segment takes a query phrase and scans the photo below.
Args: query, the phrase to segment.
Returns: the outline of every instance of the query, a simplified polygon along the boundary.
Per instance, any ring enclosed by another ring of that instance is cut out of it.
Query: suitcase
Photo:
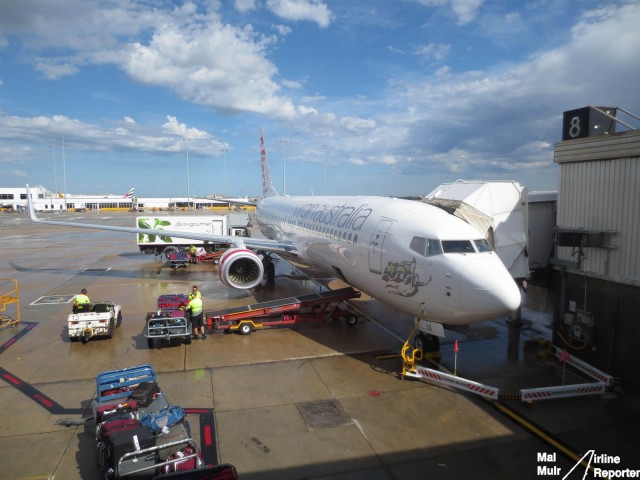
[[[136,401],[138,406],[146,407],[153,401],[155,397],[159,392],[159,387],[156,381],[149,381],[141,383],[134,389],[130,395],[130,399]]]
[[[107,438],[111,434],[118,431],[135,429],[141,427],[139,420],[135,419],[127,418],[129,419],[115,419],[111,421],[102,423],[97,426],[96,431],[96,439],[100,440]]]
[[[161,473],[165,474],[170,473],[194,470],[198,465],[199,452],[197,452],[190,446],[186,446],[185,448],[169,456],[165,461],[177,460],[174,462],[161,467]],[[180,460],[187,456],[197,454],[193,457],[184,460]]]
[[[126,415],[128,414],[137,412],[137,402],[134,399],[116,404],[100,405],[97,406],[95,417],[96,425],[113,419],[124,418],[135,418],[135,416]]]
[[[138,425],[138,426],[111,432],[105,435],[106,442],[109,446],[113,463],[117,464],[119,459],[125,454],[148,448],[155,446],[155,436],[145,427]]]

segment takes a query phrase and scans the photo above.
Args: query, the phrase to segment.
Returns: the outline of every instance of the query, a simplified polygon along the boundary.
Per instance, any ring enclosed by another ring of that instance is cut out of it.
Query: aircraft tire
[[[346,325],[350,327],[354,327],[358,322],[358,317],[355,315],[348,315],[345,320],[346,321]]]
[[[275,279],[275,266],[274,264],[271,260],[266,266],[265,270],[268,283],[269,282],[273,282]]]
[[[440,351],[440,345],[439,338],[436,336],[421,333],[415,336],[414,343],[414,347],[421,350],[425,353],[432,353]]]

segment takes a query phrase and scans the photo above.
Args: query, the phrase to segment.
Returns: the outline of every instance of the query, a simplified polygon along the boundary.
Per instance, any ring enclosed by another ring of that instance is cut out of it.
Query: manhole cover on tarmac
[[[343,425],[350,425],[353,423],[351,419],[346,413],[338,402],[334,400],[323,400],[298,404],[296,405],[308,428],[310,429],[331,428]]]

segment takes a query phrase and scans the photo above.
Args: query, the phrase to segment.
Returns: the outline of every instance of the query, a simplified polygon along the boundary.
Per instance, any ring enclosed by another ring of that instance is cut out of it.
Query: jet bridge
[[[466,221],[484,235],[511,274],[514,279],[529,278],[529,270],[527,253],[528,229],[527,189],[516,182],[491,182],[458,180],[450,184],[443,184],[437,187],[424,198],[422,202],[437,206]]]

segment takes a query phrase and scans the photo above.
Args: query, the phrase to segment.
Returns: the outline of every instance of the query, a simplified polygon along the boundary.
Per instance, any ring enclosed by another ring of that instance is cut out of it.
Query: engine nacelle
[[[219,273],[222,283],[228,286],[238,289],[249,289],[254,287],[262,282],[264,274],[264,267],[260,257],[250,250],[239,248],[231,248],[226,251],[220,259],[219,268]]]

